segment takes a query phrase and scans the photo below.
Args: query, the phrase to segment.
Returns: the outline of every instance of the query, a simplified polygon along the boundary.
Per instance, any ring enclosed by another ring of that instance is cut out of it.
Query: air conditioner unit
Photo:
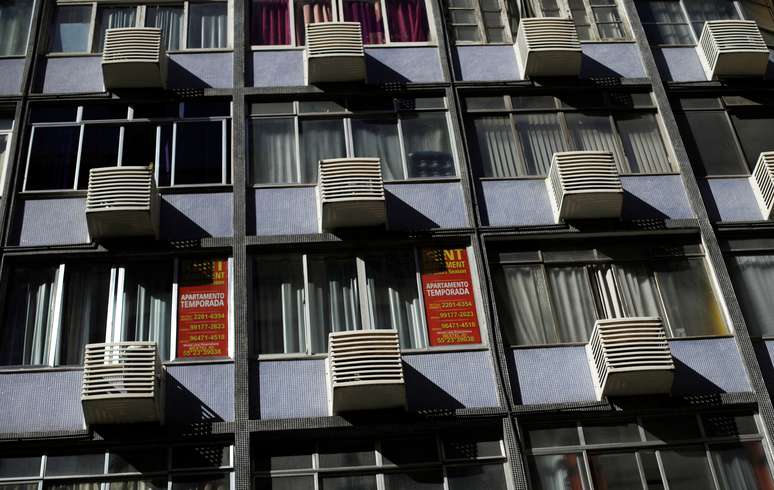
[[[81,399],[85,421],[89,424],[102,424],[148,422],[163,422],[163,372],[155,342],[118,342],[113,343],[88,344],[85,348],[85,355]]]
[[[556,220],[573,219],[613,218],[620,217],[623,203],[623,189],[613,154],[609,152],[597,151],[554,152],[551,166],[546,181]]]
[[[375,409],[406,408],[405,387],[398,335],[397,330],[366,330],[360,331],[334,332],[329,334],[329,352],[326,365],[330,414],[350,411]]]
[[[317,188],[318,212],[321,230],[343,227],[372,226],[384,225],[386,221],[385,197],[379,158],[345,158],[321,160],[319,164],[319,182]]]
[[[94,168],[90,170],[86,207],[87,226],[92,239],[97,240],[107,238],[137,236],[158,236],[159,222],[159,196],[151,167],[131,166]]]
[[[306,41],[307,83],[361,81],[365,80],[366,69],[361,27],[360,22],[328,22],[324,23],[314,23],[306,25]]]
[[[774,151],[769,152],[762,152],[759,156],[758,161],[750,178],[751,187],[752,187],[764,219],[768,220],[772,218],[772,212],[774,209]]]
[[[574,23],[571,18],[549,17],[541,18],[525,18],[520,20],[515,45],[515,49],[521,72],[521,78],[547,76],[577,76],[580,72],[582,53],[581,46]]]
[[[763,77],[766,72],[769,58],[769,51],[755,22],[744,20],[716,20],[705,22],[697,49],[706,74],[709,80],[721,77]]]
[[[597,320],[589,343],[586,349],[593,377],[596,382],[597,396],[599,400],[604,396],[625,396],[669,393],[672,385],[675,367],[661,319],[656,317],[634,317],[613,319]]]
[[[162,88],[166,87],[167,71],[167,57],[162,42],[161,28],[114,28],[107,29],[103,48],[102,65],[104,83],[105,89],[144,88]]]

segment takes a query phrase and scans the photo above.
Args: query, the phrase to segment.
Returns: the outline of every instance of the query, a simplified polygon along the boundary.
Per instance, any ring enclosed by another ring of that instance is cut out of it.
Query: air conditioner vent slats
[[[640,395],[660,393],[667,393],[671,390],[674,368],[674,363],[661,319],[653,317],[634,317],[613,319],[597,320],[587,350],[590,365],[597,384],[597,392],[599,397],[611,395]]]
[[[368,330],[364,331],[334,332],[329,335],[329,353],[327,362],[329,395],[332,413],[354,410],[401,407],[405,405],[404,377],[397,330]]]
[[[768,220],[772,218],[772,213],[774,209],[774,151],[769,152],[762,152],[750,178],[750,183],[752,187],[763,216],[763,219]]]
[[[330,22],[306,24],[306,43],[307,79],[309,83],[328,82],[361,81],[365,79],[365,60],[362,36],[362,30],[360,22]]]
[[[718,20],[705,22],[698,44],[696,48],[708,78],[713,79],[719,77],[736,76],[762,77],[766,72],[768,63],[769,51],[755,22],[747,20]]]
[[[385,197],[381,171],[381,164],[379,158],[350,158],[348,159],[328,159],[319,162],[318,202],[319,206],[320,226],[322,230],[346,226],[369,226],[384,225],[386,218]]]
[[[102,66],[105,89],[140,88],[164,88],[166,84],[167,63],[165,50],[162,41],[161,28],[113,28],[106,31],[102,58]]]
[[[529,76],[575,76],[579,75],[582,54],[581,46],[573,20],[569,18],[545,18],[525,18],[520,21],[515,44],[515,48],[521,71],[522,78]]]

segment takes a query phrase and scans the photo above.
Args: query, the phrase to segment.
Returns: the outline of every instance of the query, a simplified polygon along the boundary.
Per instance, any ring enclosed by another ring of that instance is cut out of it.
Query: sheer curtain
[[[402,116],[401,123],[404,143],[408,165],[409,177],[431,177],[452,176],[456,174],[449,137],[449,132],[445,112],[421,112],[408,116]]]
[[[367,288],[371,321],[374,328],[394,329],[398,330],[401,348],[422,348],[427,347],[427,342],[421,315],[414,257],[407,254],[392,254],[366,258]]]
[[[294,118],[271,119],[256,119],[251,121],[252,134],[252,144],[251,153],[253,182],[258,184],[269,183],[301,183],[296,156]]]
[[[299,124],[301,157],[301,183],[315,183],[317,179],[319,160],[334,158],[341,158],[346,156],[343,119],[302,119]]]
[[[774,490],[774,483],[769,472],[765,453],[759,441],[737,444],[731,444],[724,446],[712,448],[713,457],[717,471],[718,480],[721,490]]]
[[[505,320],[504,328],[508,343],[512,345],[523,345],[550,344],[558,341],[550,312],[547,308],[544,309],[538,284],[539,267],[531,266],[502,266],[502,282],[498,290],[500,298],[498,304]]]
[[[226,3],[189,3],[188,38],[188,48],[226,48],[228,44],[227,39],[227,14]]]
[[[307,348],[304,308],[304,290],[303,267],[301,256],[262,257],[257,263],[255,280],[256,290],[256,313],[260,339],[260,353],[290,353],[305,352]]]
[[[92,7],[90,6],[57,6],[55,15],[54,26],[54,31],[51,41],[51,51],[68,53],[83,52],[87,51]]]
[[[181,49],[181,45],[184,17],[183,7],[146,6],[146,27],[153,27],[160,28],[162,32],[163,44],[167,50],[177,50]]]
[[[351,258],[326,257],[310,255],[308,259],[309,302],[310,318],[310,336],[312,353],[327,352],[328,334],[332,331],[348,331],[361,329],[360,311],[355,260]]]
[[[428,41],[428,20],[424,0],[386,0],[387,9],[388,23],[391,42],[424,42]]]
[[[297,45],[301,46],[305,44],[305,40],[306,26],[311,23],[331,22],[333,19],[330,0],[296,0],[296,9],[295,16]]]
[[[134,27],[136,24],[136,19],[137,7],[101,7],[98,12],[98,28],[93,48],[93,52],[102,52],[107,29],[116,28],[121,28]]]
[[[252,0],[251,18],[252,22],[251,30],[252,36],[251,45],[291,45],[290,27],[289,4],[288,0]]]
[[[483,116],[473,120],[483,177],[515,177],[527,174],[526,168],[518,155],[518,150],[509,116]]]
[[[357,22],[361,24],[363,44],[382,44],[385,42],[383,22],[383,14],[380,0],[343,0],[344,21]]]
[[[588,273],[585,267],[547,267],[548,278],[551,295],[552,304],[557,322],[557,327],[559,342],[584,342],[588,341],[596,319],[595,305],[589,281]]]
[[[157,343],[159,353],[162,360],[168,360],[170,351],[171,304],[172,280],[172,263],[160,262],[158,263],[133,265],[125,269],[123,300],[123,316],[121,320],[122,341],[153,341]]]
[[[575,147],[579,150],[602,151],[608,151],[612,152],[620,170],[623,160],[615,141],[615,135],[612,128],[609,116],[600,114],[567,113],[565,116]]]
[[[558,115],[550,113],[536,113],[534,114],[519,114],[515,116],[516,127],[523,150],[526,165],[525,174],[530,175],[547,175],[550,167],[554,152],[565,151],[564,137],[559,124]]]
[[[7,302],[4,339],[0,346],[0,362],[4,365],[39,365],[48,363],[48,348],[51,332],[51,309],[53,305],[56,267],[33,269],[18,269],[14,271]]]
[[[0,56],[5,56],[24,55],[26,48],[33,2],[32,0],[6,0],[0,3]]]
[[[623,145],[626,158],[621,160],[620,165],[624,172],[637,173],[664,173],[673,171],[662,140],[654,114],[630,114],[616,117],[616,122]]]
[[[619,295],[625,307],[628,316],[651,316],[664,318],[654,277],[650,269],[644,264],[618,264],[615,268]]]
[[[384,181],[405,179],[402,162],[397,125],[397,120],[386,118],[382,119],[352,119],[351,123],[352,127],[354,151],[356,157],[377,157],[381,158],[381,164]]]
[[[737,297],[740,303],[751,336],[767,336],[774,335],[774,311],[771,307],[771,293],[774,289],[774,256],[768,255],[755,255],[753,256],[735,256],[729,260],[730,270],[734,285],[738,292]]]
[[[83,364],[83,352],[85,344],[104,342],[105,337],[107,314],[109,281],[110,273],[107,267],[97,264],[80,265],[66,265],[64,299],[62,323],[57,360],[56,364],[62,365]]]

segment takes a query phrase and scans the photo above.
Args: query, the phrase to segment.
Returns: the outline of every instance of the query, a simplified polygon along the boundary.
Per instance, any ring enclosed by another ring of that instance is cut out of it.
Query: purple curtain
[[[251,29],[253,45],[290,45],[290,26],[288,4],[288,0],[253,0],[252,5],[252,24]]]
[[[333,22],[330,0],[301,0],[296,2],[296,7],[295,16],[297,45],[301,46],[305,44],[305,29],[307,24],[312,23]]]
[[[391,41],[394,42],[426,42],[428,39],[428,23],[424,0],[387,0],[387,7],[388,11],[387,15]]]
[[[362,30],[363,44],[383,44],[385,41],[384,37],[383,18],[380,0],[349,0],[344,3],[344,16],[346,21],[356,22],[360,22]]]

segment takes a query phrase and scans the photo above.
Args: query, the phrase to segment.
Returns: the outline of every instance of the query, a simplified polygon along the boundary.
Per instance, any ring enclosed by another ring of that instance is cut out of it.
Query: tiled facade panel
[[[25,60],[24,58],[8,58],[4,59],[0,59],[0,95],[16,95],[21,93],[21,85]]]
[[[27,246],[59,245],[89,243],[89,239],[85,216],[85,198],[80,197],[72,198],[42,199],[21,199],[17,207],[16,224],[17,232],[12,237],[11,241],[14,245]]]
[[[261,419],[279,419],[328,416],[328,410],[324,359],[308,360],[264,361],[258,362],[258,387],[260,398],[259,408]]]
[[[319,227],[317,213],[316,192],[314,187],[299,187],[297,188],[267,188],[255,189],[252,194],[254,207],[254,212],[252,226],[248,233],[258,235],[306,234],[317,233]]]
[[[160,239],[171,240],[194,239],[208,237],[224,237],[233,235],[232,196],[231,192],[220,192],[218,193],[181,194],[167,194],[162,196],[160,215]]]
[[[166,424],[183,424],[201,422],[211,422],[232,421],[234,417],[234,366],[232,362],[213,364],[169,365],[166,370],[166,393],[165,402]]]
[[[723,178],[707,179],[700,182],[700,189],[711,220],[729,222],[738,221],[758,221],[762,219],[762,214],[754,195],[749,179],[744,177],[737,177],[733,178]]]
[[[676,82],[690,82],[707,81],[707,76],[702,67],[701,60],[695,47],[674,47],[661,47],[653,49],[654,57],[662,77],[666,80]],[[769,62],[766,79],[774,79],[774,54],[770,52],[769,57]]]
[[[0,373],[0,433],[46,432],[51,431],[72,431],[85,429],[80,399],[82,370],[58,370],[21,373]]]
[[[257,87],[268,87],[299,86],[304,85],[304,51],[299,49],[290,49],[286,50],[268,50],[252,52],[252,86]]]
[[[670,346],[676,366],[675,380],[673,386],[673,395],[689,395],[695,393],[721,393],[748,392],[752,390],[744,368],[738,348],[733,338],[716,338],[712,339],[682,340],[674,340],[670,342]]]

